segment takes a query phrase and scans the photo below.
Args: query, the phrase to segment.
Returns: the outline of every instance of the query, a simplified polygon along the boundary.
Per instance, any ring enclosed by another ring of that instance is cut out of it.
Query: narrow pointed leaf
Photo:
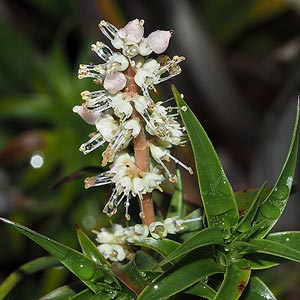
[[[136,242],[135,245],[152,249],[153,250],[154,250],[163,256],[167,256],[180,246],[180,243],[176,242],[172,240],[166,239],[161,239],[147,238],[140,242]]]
[[[185,291],[184,292],[188,294],[195,295],[209,300],[213,300],[217,292],[208,285],[203,282],[199,282],[193,286]]]
[[[251,270],[249,266],[245,260],[232,260],[229,264],[226,270],[223,281],[214,299],[215,300],[221,300],[228,299],[230,294],[230,300],[238,300],[240,296],[243,292],[247,285],[251,274]]]
[[[253,188],[251,189],[244,190],[242,191],[238,191],[234,193],[238,207],[240,215],[244,215],[247,210],[249,209],[257,194],[259,190],[259,188]],[[271,190],[271,188],[267,187],[265,187],[262,197],[264,200],[267,197]]]
[[[261,186],[261,187],[257,193],[251,205],[237,226],[236,230],[240,232],[244,232],[250,229],[255,216],[260,205],[261,201],[263,198],[263,192],[265,188],[266,182]]]
[[[220,227],[227,234],[232,227],[237,224],[239,218],[239,214],[236,202],[232,188],[226,176],[216,152],[211,142],[203,128],[187,104],[182,98],[180,94],[173,84],[172,89],[182,119],[188,134],[194,154],[199,186],[208,224],[211,227]]]
[[[298,145],[299,131],[299,102],[298,102],[294,127],[293,133],[290,146],[287,157],[281,172],[278,179],[270,193],[267,198],[260,207],[255,221],[260,222],[266,224],[265,228],[256,236],[259,237],[264,237],[273,227],[277,221],[280,217],[287,203],[292,186],[293,179],[297,160]]]
[[[55,257],[68,269],[73,273],[93,291],[96,292],[103,289],[105,287],[108,293],[115,288],[111,283],[114,283],[114,278],[111,277],[110,273],[107,272],[105,268],[97,264],[93,261],[81,253],[75,250],[57,242],[38,233],[24,226],[6,219],[0,217],[0,220],[12,226],[17,230],[35,242]]]
[[[172,218],[170,217],[179,216],[182,220],[186,214],[186,204],[184,200],[183,201],[182,181],[180,172],[177,168],[176,174],[177,178],[177,182],[175,186],[169,206],[168,212],[167,214],[167,218]]]
[[[77,228],[77,236],[83,253],[98,264],[101,265],[105,265],[109,266],[110,265],[106,259],[103,256],[92,241],[90,239],[80,228]]]
[[[276,298],[270,290],[264,283],[264,282],[257,277],[252,277],[249,281],[248,285],[243,294],[242,297],[243,300],[277,300]]]
[[[266,240],[273,241],[280,244],[298,251],[300,252],[300,231],[293,231],[289,232],[278,232],[270,234],[265,238]]]
[[[251,239],[250,238],[249,243],[256,247],[258,247],[255,252],[267,254],[280,257],[286,259],[297,262],[300,262],[300,251],[294,249],[283,244],[278,243],[270,240],[262,239]]]
[[[161,262],[160,265],[163,265],[185,255],[194,250],[205,246],[214,244],[217,245],[222,245],[224,244],[224,240],[223,235],[220,229],[216,228],[207,228],[202,230],[194,235],[188,240],[186,241],[180,246],[176,249]]]
[[[82,287],[82,284],[74,283],[76,284],[65,285],[58,288],[52,291],[46,295],[39,299],[40,300],[62,300],[69,299],[76,295],[80,290],[80,287]]]
[[[137,267],[134,260],[132,260],[126,264],[122,264],[117,262],[111,265],[114,273],[121,282],[122,282],[131,290],[137,295],[144,289],[147,284]]]
[[[90,289],[86,289],[81,292],[77,294],[70,298],[68,299],[73,300],[91,300],[95,295]]]
[[[0,300],[3,300],[10,291],[27,275],[33,274],[39,271],[44,270],[48,268],[53,267],[60,265],[59,261],[54,257],[43,257],[31,261],[26,263],[20,267],[15,271],[12,273],[1,283],[0,288]]]
[[[277,256],[273,256],[268,254],[260,253],[254,253],[246,256],[245,257],[252,270],[258,270],[267,269],[278,265],[286,261],[282,258]]]
[[[137,300],[156,300],[169,297],[182,291],[186,289],[210,275],[223,272],[219,265],[211,258],[202,257],[198,259],[187,258],[189,259],[184,259],[177,264],[174,265],[171,269],[164,273],[160,276],[152,283],[145,288],[139,296]]]

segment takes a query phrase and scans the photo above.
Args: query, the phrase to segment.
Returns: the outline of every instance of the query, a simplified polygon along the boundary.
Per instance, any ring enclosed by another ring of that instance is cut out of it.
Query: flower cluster
[[[184,229],[183,224],[185,221],[176,216],[177,217],[167,218],[162,222],[158,221],[152,223],[148,226],[144,224],[137,224],[133,226],[123,228],[123,226],[118,224],[114,224],[109,228],[101,228],[101,232],[96,232],[97,236],[96,241],[100,244],[97,248],[104,257],[112,261],[122,261],[126,259],[130,259],[134,253],[130,249],[130,245],[138,242],[142,242],[146,238],[150,236],[155,239],[159,239],[165,237],[169,234],[175,234],[180,231]]]
[[[177,120],[177,107],[168,106],[164,105],[171,99],[155,103],[150,96],[150,90],[155,90],[156,85],[175,76],[181,72],[179,64],[185,57],[175,56],[171,58],[163,54],[156,58],[149,58],[150,53],[160,54],[165,51],[173,32],[156,30],[144,38],[144,21],[135,19],[120,29],[105,21],[100,22],[99,27],[102,33],[109,39],[115,50],[113,50],[102,42],[96,42],[91,48],[104,62],[100,64],[80,64],[78,75],[80,79],[88,77],[93,79],[95,83],[101,86],[101,90],[93,91],[85,91],[81,93],[83,104],[72,109],[78,114],[89,124],[95,126],[96,131],[90,134],[90,139],[80,146],[80,151],[86,154],[105,144],[107,145],[102,154],[102,167],[111,162],[110,170],[85,180],[85,188],[110,184],[114,185],[112,194],[104,209],[105,213],[110,216],[117,211],[117,206],[124,200],[126,211],[126,219],[130,218],[128,211],[130,197],[137,197],[141,202],[144,195],[151,192],[155,189],[161,190],[160,184],[167,177],[173,182],[177,179],[166,166],[166,162],[173,161],[192,173],[191,169],[176,159],[170,152],[172,145],[183,145],[186,141],[185,129]],[[147,166],[141,166],[136,156],[128,154],[128,150],[124,151],[133,142],[135,148],[143,146],[148,153],[149,159],[143,163]],[[145,138],[138,146],[134,143],[141,137]],[[143,211],[141,206],[141,217],[143,217]]]

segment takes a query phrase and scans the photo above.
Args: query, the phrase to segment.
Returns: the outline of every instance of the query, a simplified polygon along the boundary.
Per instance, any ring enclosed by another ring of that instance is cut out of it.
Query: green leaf
[[[176,172],[177,182],[175,186],[169,206],[168,212],[167,214],[167,218],[176,217],[174,216],[179,216],[181,219],[185,217],[186,213],[186,204],[184,200],[183,201],[182,182],[181,175],[179,169],[177,169]]]
[[[266,285],[265,286],[264,282],[257,277],[252,277],[249,281],[248,285],[243,294],[242,297],[243,300],[277,300],[276,298]]]
[[[153,250],[154,250],[163,256],[167,256],[180,246],[180,243],[176,242],[172,240],[166,239],[158,239],[150,238],[146,238],[142,241],[136,242],[135,245],[152,249]]]
[[[251,188],[253,189],[249,189],[242,191],[238,191],[234,193],[238,207],[240,214],[240,215],[244,215],[246,210],[248,210],[249,209],[257,194],[259,190],[259,188]],[[269,187],[266,187],[263,192],[262,198],[265,199],[271,190]]]
[[[299,103],[298,101],[296,116],[293,133],[290,146],[286,160],[282,169],[281,173],[274,186],[270,193],[258,210],[258,214],[255,220],[256,223],[261,223],[265,224],[265,228],[258,233],[256,237],[264,237],[273,227],[277,221],[280,217],[287,203],[292,186],[293,179],[297,160],[298,145],[299,117]]]
[[[0,300],[3,300],[10,291],[23,279],[25,275],[29,275],[48,268],[53,267],[60,265],[59,261],[56,258],[52,257],[43,257],[31,261],[26,263],[20,267],[14,272],[12,273],[1,283],[0,288]]]
[[[52,291],[46,295],[39,299],[40,300],[64,300],[69,299],[76,295],[79,291],[79,289],[82,285],[83,284],[73,283],[75,284],[65,285],[60,287]]]
[[[77,234],[78,240],[80,244],[82,250],[85,255],[87,255],[87,256],[98,264],[101,265],[105,265],[110,266],[109,262],[106,260],[100,252],[95,245],[85,233],[78,227],[77,230]]]
[[[275,256],[282,257],[282,258],[297,262],[300,262],[300,251],[294,249],[282,244],[269,240],[263,239],[265,240],[259,239],[251,239],[250,238],[249,243],[255,247],[257,247],[255,252],[262,253],[263,253]]]
[[[204,253],[201,253],[200,258],[196,259],[191,257],[182,260],[169,269],[169,270],[161,275],[152,283],[145,288],[139,296],[137,300],[155,300],[168,297],[177,294],[182,291],[186,289],[210,275],[223,272],[218,264],[211,258],[204,257]]]
[[[252,270],[258,270],[267,269],[278,265],[284,262],[285,261],[284,259],[277,256],[273,256],[268,254],[260,253],[254,253],[252,254],[246,255],[245,258],[248,262]]]
[[[263,198],[263,193],[265,188],[266,182],[261,186],[261,187],[257,193],[251,205],[248,210],[247,210],[245,215],[241,218],[241,220],[237,226],[236,230],[240,232],[245,232],[250,229],[253,221]]]
[[[81,292],[75,295],[71,298],[68,300],[89,300],[94,299],[92,298],[96,295],[89,289],[86,289]]]
[[[240,296],[247,285],[251,274],[251,270],[249,266],[246,261],[247,260],[241,259],[233,260],[227,266],[223,281],[214,299],[215,300],[222,300],[226,299],[235,300],[239,299]]]
[[[300,231],[292,231],[288,232],[278,232],[270,234],[265,238],[265,240],[269,240],[285,246],[298,251],[300,252]]]
[[[237,224],[239,218],[239,214],[235,198],[230,184],[222,167],[216,152],[212,144],[203,128],[176,88],[172,84],[172,89],[181,117],[183,121],[189,137],[195,158],[195,162],[201,195],[209,227],[218,227],[224,230],[224,234],[227,236],[232,227]]]
[[[198,248],[213,244],[216,245],[222,245],[224,244],[224,240],[223,235],[220,229],[216,228],[207,228],[200,231],[194,235],[188,240],[186,241],[180,246],[176,249],[161,262],[160,265],[163,265],[181,257]]]
[[[102,266],[97,264],[93,261],[81,253],[75,250],[57,242],[38,233],[26,227],[19,224],[3,218],[0,218],[0,220],[12,226],[17,230],[35,242],[55,257],[68,269],[73,273],[94,292],[105,291],[108,293],[110,293],[117,288],[113,284],[115,280],[107,270]]]
[[[112,268],[114,273],[118,279],[122,282],[131,290],[137,295],[144,289],[147,284],[137,267],[134,260],[130,260],[127,264],[123,264],[118,262],[112,264]]]
[[[195,295],[206,299],[213,300],[217,292],[208,285],[203,282],[199,282],[195,284],[195,285],[188,289],[184,291],[185,293]]]

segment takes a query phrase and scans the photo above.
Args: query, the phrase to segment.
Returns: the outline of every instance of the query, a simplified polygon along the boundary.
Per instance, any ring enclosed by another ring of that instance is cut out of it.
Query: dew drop
[[[182,111],[186,112],[188,110],[187,106],[182,106],[181,109]]]

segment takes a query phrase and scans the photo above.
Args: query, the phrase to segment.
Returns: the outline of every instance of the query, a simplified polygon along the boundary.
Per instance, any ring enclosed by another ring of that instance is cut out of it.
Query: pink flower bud
[[[150,47],[156,54],[159,54],[165,51],[167,48],[169,44],[169,41],[171,37],[171,33],[170,31],[166,31],[158,30],[153,32],[148,36],[147,40]]]
[[[138,43],[140,42],[142,38],[144,33],[144,29],[142,25],[140,25],[144,23],[142,21],[141,23],[138,19],[134,19],[136,20],[131,21],[123,28],[118,31],[118,35],[125,40],[126,43]]]
[[[121,90],[125,87],[126,83],[126,78],[124,74],[120,72],[116,72],[112,74],[108,74],[105,78],[103,84],[103,86],[109,93],[114,94]]]

